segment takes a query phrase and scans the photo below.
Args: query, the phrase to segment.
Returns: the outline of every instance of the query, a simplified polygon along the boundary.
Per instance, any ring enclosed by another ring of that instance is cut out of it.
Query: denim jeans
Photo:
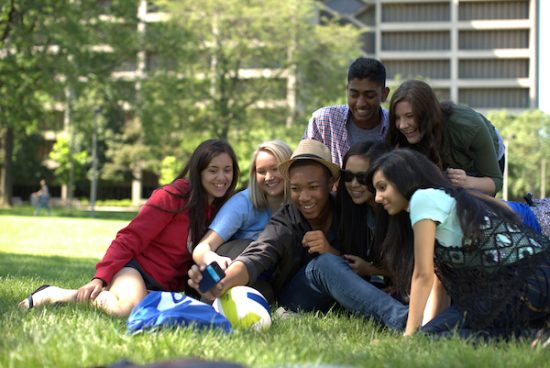
[[[281,296],[281,302],[292,309],[313,310],[318,309],[322,310],[327,308],[335,301],[348,310],[376,320],[393,329],[400,330],[404,329],[408,314],[408,307],[366,281],[356,274],[341,257],[330,254],[322,254],[311,261],[295,275]]]
[[[335,303],[335,301],[329,294],[323,293],[313,287],[306,275],[306,269],[308,265],[305,265],[293,276],[291,280],[281,291],[277,296],[277,300],[280,305],[294,312],[302,311],[306,312],[317,311],[327,312]]]

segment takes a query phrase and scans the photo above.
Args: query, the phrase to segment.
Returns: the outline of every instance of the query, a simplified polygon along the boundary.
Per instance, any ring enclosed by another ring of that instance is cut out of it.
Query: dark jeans
[[[330,254],[322,254],[312,260],[305,266],[299,270],[279,296],[279,300],[282,305],[292,310],[327,310],[335,301],[343,307],[352,312],[360,314],[367,318],[372,318],[395,330],[402,330],[405,326],[408,314],[408,307],[363,279],[353,271],[343,258]]]

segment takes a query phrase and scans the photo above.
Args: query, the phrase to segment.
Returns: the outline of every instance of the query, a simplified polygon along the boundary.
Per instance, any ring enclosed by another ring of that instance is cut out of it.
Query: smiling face
[[[384,208],[388,213],[390,215],[394,215],[406,210],[407,212],[409,203],[407,199],[398,191],[393,182],[389,181],[385,176],[383,172],[379,169],[373,174],[373,185],[376,191],[375,198],[376,203],[382,204]]]
[[[233,162],[230,156],[226,153],[221,153],[213,158],[205,169],[201,171],[201,182],[204,189],[208,194],[208,203],[211,204],[215,198],[220,198],[224,196],[230,186],[233,179]]]
[[[368,189],[366,183],[360,183],[355,175],[351,181],[346,181],[346,174],[340,179],[345,181],[344,182],[345,187],[352,200],[355,204],[360,205],[369,202],[373,202],[373,198],[372,194]],[[369,160],[362,156],[358,155],[351,155],[348,159],[345,166],[346,171],[354,174],[358,174],[362,177],[366,177],[366,172],[369,167]]]
[[[360,79],[354,78],[348,82],[347,91],[347,101],[353,120],[358,127],[365,129],[370,129],[376,126],[380,121],[379,111],[381,103],[385,101],[389,92],[389,89],[378,83],[373,82],[367,79]]]
[[[407,140],[409,144],[416,144],[420,142],[422,138],[422,134],[419,129],[417,119],[413,111],[412,106],[408,101],[403,100],[399,102],[395,105],[395,120],[396,128],[404,135]]]
[[[317,222],[323,222],[329,215],[329,203],[330,189],[334,181],[329,179],[326,169],[320,164],[310,163],[290,168],[289,177],[291,195],[291,199],[294,204],[310,223]]]
[[[274,155],[266,151],[259,151],[256,157],[255,163],[256,167],[256,180],[260,188],[267,196],[276,197],[284,196],[284,179],[278,169],[278,163]]]

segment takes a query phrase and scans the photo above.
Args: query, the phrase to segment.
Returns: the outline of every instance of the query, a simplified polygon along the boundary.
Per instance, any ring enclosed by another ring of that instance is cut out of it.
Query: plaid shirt
[[[349,109],[348,105],[333,106],[323,107],[314,112],[309,122],[302,139],[312,139],[320,141],[326,145],[331,150],[332,161],[341,167],[343,162],[343,157],[349,149],[351,144],[348,132],[348,125],[351,122]],[[380,131],[380,139],[382,140],[386,132],[388,123],[388,111],[381,108],[381,117],[382,123]]]

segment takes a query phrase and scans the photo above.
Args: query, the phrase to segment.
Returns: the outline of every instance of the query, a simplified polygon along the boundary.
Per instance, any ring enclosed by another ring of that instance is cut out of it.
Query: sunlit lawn
[[[37,286],[46,283],[75,288],[88,281],[94,270],[94,266],[118,230],[126,224],[132,215],[113,215],[125,220],[106,219],[111,215],[101,214],[102,219],[92,219],[86,214],[71,213],[69,217],[46,216],[33,217],[21,210],[0,213],[0,367],[67,366],[107,366],[124,359],[142,364],[175,359],[195,358],[236,362],[253,367],[304,366],[329,365],[377,367],[550,367],[550,350],[531,350],[528,341],[476,345],[456,339],[436,341],[421,337],[406,339],[397,334],[380,329],[377,325],[361,318],[339,313],[331,313],[327,315],[303,314],[286,320],[275,319],[272,328],[264,333],[242,332],[227,335],[217,331],[198,331],[182,328],[150,334],[131,336],[126,333],[125,320],[109,317],[86,306],[54,306],[26,311],[19,310],[15,305]]]

